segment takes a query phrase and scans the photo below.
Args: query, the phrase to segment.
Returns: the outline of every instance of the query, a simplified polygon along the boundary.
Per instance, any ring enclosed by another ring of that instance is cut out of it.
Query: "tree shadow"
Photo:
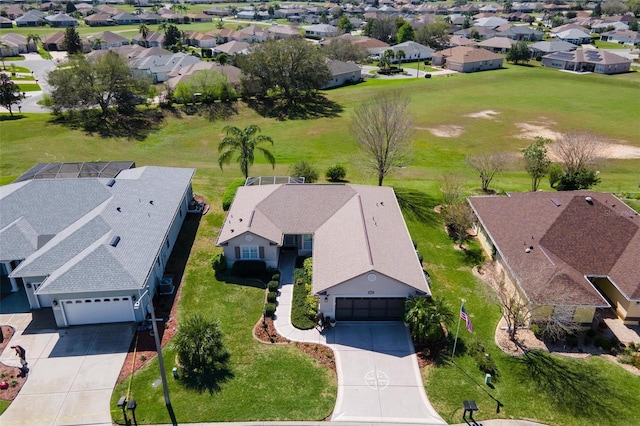
[[[232,284],[261,289],[265,289],[268,288],[263,279],[255,278],[242,277],[235,275],[230,272],[225,272],[221,273],[216,273],[216,279],[221,282],[228,284]]]
[[[252,98],[247,101],[247,105],[263,117],[274,118],[281,120],[300,120],[337,117],[344,109],[337,103],[328,99],[324,95],[317,93],[313,93],[306,96],[288,99],[283,97],[278,97]]]
[[[222,103],[202,104],[195,104],[185,105],[181,107],[181,111],[188,115],[199,115],[211,122],[218,120],[225,120],[229,118],[233,115],[237,115],[238,113],[237,102],[220,102]]]
[[[519,360],[526,368],[531,379],[536,382],[538,391],[545,393],[552,404],[576,417],[589,418],[606,418],[612,421],[616,418],[616,413],[609,401],[616,398],[616,393],[609,380],[598,371],[590,368],[581,361],[574,361],[564,360],[539,350],[527,351]]]
[[[429,194],[416,190],[407,188],[393,187],[401,211],[409,218],[431,225],[438,223],[438,215],[433,209],[436,204],[435,200]]]
[[[460,252],[462,262],[468,266],[473,266],[480,265],[484,262],[485,258],[483,251],[480,247],[474,246],[470,246],[472,247],[463,248]]]
[[[82,130],[92,136],[96,134],[103,138],[120,137],[136,140],[143,140],[147,138],[149,134],[159,129],[164,119],[164,114],[158,109],[138,110],[125,114],[111,111],[104,117],[99,110],[95,110],[73,111],[69,111],[55,117],[52,122],[77,130]]]
[[[206,392],[212,394],[221,391],[221,385],[234,377],[234,374],[225,361],[223,364],[216,366],[216,368],[200,372],[188,372],[183,370],[179,380],[186,387],[201,393]]]
[[[23,119],[27,117],[20,113],[15,113],[12,115],[6,115],[8,116],[2,115],[0,117],[0,122],[9,121],[13,121]]]

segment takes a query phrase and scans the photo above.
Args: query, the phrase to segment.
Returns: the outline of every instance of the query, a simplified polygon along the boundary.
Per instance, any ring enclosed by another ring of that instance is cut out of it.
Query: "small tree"
[[[473,156],[467,158],[467,163],[472,169],[478,173],[481,180],[481,188],[483,192],[488,192],[490,184],[496,173],[503,171],[505,169],[507,162],[506,154],[493,152],[495,153],[483,153]]]
[[[467,230],[473,226],[474,219],[474,215],[469,205],[466,201],[461,201],[457,203],[445,206],[440,210],[447,227],[451,234],[455,237],[458,244],[461,248],[468,235]]]
[[[402,64],[402,61],[406,58],[406,54],[404,50],[401,49],[396,52],[395,56],[398,61],[400,68]]]
[[[21,102],[22,96],[18,86],[13,82],[7,74],[0,73],[0,105],[6,108],[9,112],[12,117],[13,115],[12,110],[12,106]]]
[[[176,353],[184,374],[196,378],[203,378],[227,367],[230,356],[224,345],[222,332],[217,321],[205,317],[198,313],[182,321],[173,340],[172,346]]]
[[[75,27],[68,27],[65,29],[65,33],[63,41],[63,45],[68,54],[71,55],[77,54],[82,52],[82,44],[80,36]]]
[[[343,181],[346,176],[346,170],[344,166],[340,164],[331,166],[326,170],[325,176],[328,181],[332,182],[336,182]]]
[[[311,164],[306,161],[301,161],[291,166],[289,171],[289,175],[293,177],[305,177],[305,183],[313,183],[317,181],[319,174],[317,170]]]
[[[365,167],[375,172],[378,178],[378,185],[382,186],[383,179],[395,169],[407,165],[411,150],[410,132],[413,127],[413,122],[408,110],[409,100],[399,92],[386,92],[379,96],[361,103],[354,111],[351,126],[352,133],[360,146]]]
[[[143,42],[145,48],[148,48],[148,41],[149,29],[147,25],[142,23],[139,27],[139,34],[141,35]]]
[[[441,191],[443,194],[443,202],[445,206],[450,205],[457,204],[463,201],[463,179],[461,175],[453,174],[447,174],[443,176],[441,183]]]
[[[496,284],[496,292],[499,301],[502,306],[503,316],[507,326],[507,330],[510,340],[515,342],[516,340],[518,328],[525,325],[530,316],[531,313],[529,304],[520,297],[516,290],[507,285],[503,278]]]
[[[537,191],[540,182],[543,177],[547,175],[551,163],[548,157],[546,145],[552,143],[551,139],[547,139],[537,136],[534,143],[522,150],[524,157],[526,171],[530,176],[532,181],[532,185],[531,189],[533,192]]]
[[[342,15],[344,16],[341,16],[339,21],[337,27],[343,31],[348,34],[349,33],[355,29],[355,26],[354,26],[346,15]]]
[[[562,175],[554,170],[553,176],[550,175],[550,181],[553,187],[559,190],[589,189],[600,182],[597,172],[596,172],[589,167],[594,164],[601,155],[603,145],[599,137],[587,132],[576,132],[562,134],[553,146],[553,151],[558,158],[562,168]]]
[[[506,57],[507,61],[514,63],[516,65],[520,62],[528,62],[531,58],[532,54],[530,50],[526,41],[519,41],[511,47],[508,51]]]
[[[33,41],[34,51],[36,51],[38,50],[38,42],[42,41],[41,40],[39,34],[31,33],[27,35],[26,39],[28,44]]]
[[[404,318],[405,322],[409,324],[409,329],[412,337],[415,342],[421,344],[435,343],[440,341],[445,338],[447,328],[453,323],[454,317],[452,309],[443,299],[438,298],[416,297],[410,297],[406,303],[406,309]]]
[[[402,43],[407,41],[411,41],[415,40],[415,32],[411,24],[409,23],[405,23],[399,28],[396,36],[397,40],[398,43]]]

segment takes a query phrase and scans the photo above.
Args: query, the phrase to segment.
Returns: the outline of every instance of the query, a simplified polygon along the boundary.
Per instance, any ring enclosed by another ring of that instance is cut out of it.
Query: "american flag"
[[[466,325],[466,329],[470,332],[473,332],[473,327],[469,317],[464,306],[462,306],[461,309],[460,314],[460,318],[464,320]]]

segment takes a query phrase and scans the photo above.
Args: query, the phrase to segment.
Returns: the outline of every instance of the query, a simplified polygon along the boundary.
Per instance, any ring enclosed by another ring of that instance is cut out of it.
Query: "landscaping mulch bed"
[[[149,362],[157,355],[156,351],[155,340],[150,330],[145,329],[137,331],[132,342],[120,372],[117,383],[120,383]],[[174,294],[169,296],[160,296],[154,303],[157,319],[164,318],[169,318],[166,328],[164,322],[158,321],[158,331],[160,335],[161,342],[161,346],[165,347],[175,334],[177,330],[176,311],[178,302],[180,298],[182,286],[179,286]],[[171,306],[169,313],[162,309],[167,306]]]
[[[0,390],[0,399],[10,401],[15,399],[25,382],[28,376],[26,377],[17,377],[20,372],[18,368],[10,366],[0,363],[0,381],[6,381],[10,386],[6,389]],[[0,343],[0,352],[1,354],[10,343],[10,341],[13,336],[15,331],[13,327],[2,324],[1,329],[4,339],[2,343]]]
[[[262,316],[260,320],[254,327],[253,333],[256,339],[263,343],[289,343],[289,340],[279,334],[275,328],[272,318],[267,318],[263,323]],[[263,326],[266,325],[266,328]]]

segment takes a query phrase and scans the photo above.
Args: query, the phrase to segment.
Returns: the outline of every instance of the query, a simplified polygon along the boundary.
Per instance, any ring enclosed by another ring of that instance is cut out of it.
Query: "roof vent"
[[[150,199],[149,204],[154,205],[154,201],[152,199],[151,201]]]
[[[588,204],[593,205],[593,202],[592,197],[588,196],[584,198],[586,199],[585,200]]]
[[[116,182],[116,180],[112,178],[112,179],[109,180],[106,185],[109,187],[113,187]]]
[[[121,239],[121,237],[116,235],[111,240],[109,244],[110,245],[114,247],[116,247],[120,241]]]
[[[119,212],[121,212],[121,207],[117,207],[116,210]]]
[[[525,250],[526,253],[530,253],[531,252],[531,248],[529,247],[528,246]]]

